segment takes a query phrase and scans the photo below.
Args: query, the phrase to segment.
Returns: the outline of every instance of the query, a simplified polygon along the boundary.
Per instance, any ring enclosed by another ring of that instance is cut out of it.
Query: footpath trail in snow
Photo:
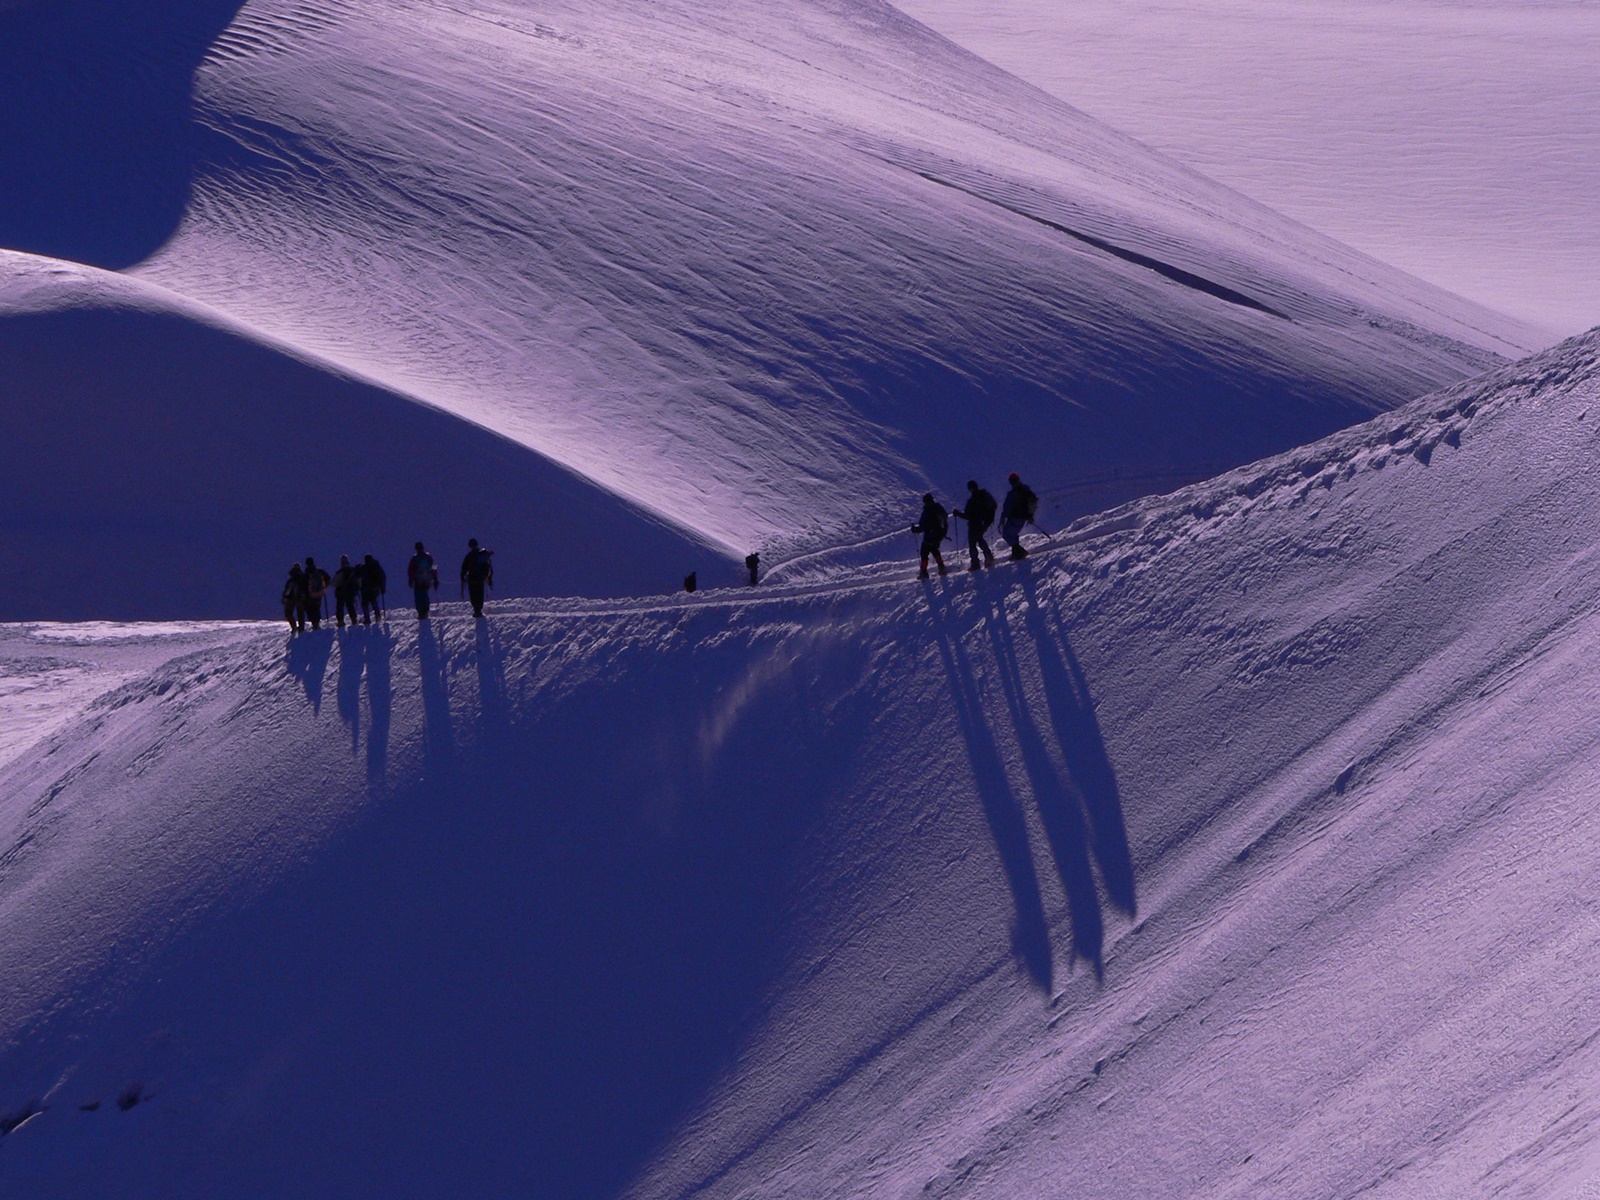
[[[0,333],[8,347],[45,346],[49,363],[12,380],[18,411],[48,410],[73,429],[124,512],[161,514],[118,531],[136,559],[217,542],[168,492],[208,469],[219,474],[220,528],[256,533],[339,510],[363,518],[425,504],[465,512],[497,495],[500,469],[520,475],[519,524],[450,532],[485,537],[515,561],[506,544],[576,526],[542,585],[527,570],[516,590],[572,591],[569,557],[590,568],[584,589],[647,592],[686,573],[699,553],[808,550],[881,533],[900,497],[1020,470],[1076,516],[1288,448],[1538,347],[1542,335],[1337,245],[1203,178],[964,52],[877,0],[738,0],[718,6],[647,0],[374,0],[307,5],[296,0],[177,0],[150,8],[95,3],[10,5],[0,15],[0,148],[25,186],[0,193],[0,244],[38,257],[0,265],[34,274],[63,259],[127,271],[167,290],[158,336],[124,313],[40,322],[0,290]],[[29,527],[51,528],[71,558],[104,552],[70,495],[45,488]],[[275,549],[271,575],[216,583],[234,615],[259,615],[287,560]],[[469,468],[485,430],[528,452],[518,469],[499,463],[479,482]],[[126,582],[128,607],[87,616],[198,616]],[[141,329],[142,358],[125,349],[94,371],[106,325]],[[442,443],[437,456],[379,437],[400,423]],[[245,343],[218,344],[217,313]],[[161,437],[183,415],[190,437]]]
[[[794,585],[655,600],[518,602],[478,625],[460,616],[291,641],[266,633],[178,658],[111,691],[0,774],[0,1184],[27,1196],[321,1194],[611,1196],[1576,1196],[1595,1170],[1594,837],[1600,505],[1600,335],[1591,335],[1297,451],[1084,521],[1025,564],[918,584],[907,562]]]
[[[145,675],[177,657],[215,646],[232,644],[259,636],[261,623],[231,622],[170,623],[157,627],[99,622],[43,622],[0,626],[0,765],[23,757],[32,746],[81,715],[94,700],[130,680]]]

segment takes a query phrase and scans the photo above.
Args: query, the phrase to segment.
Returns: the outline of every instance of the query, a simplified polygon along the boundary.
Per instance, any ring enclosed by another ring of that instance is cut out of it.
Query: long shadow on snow
[[[363,636],[366,641],[366,682],[369,712],[366,771],[369,784],[379,784],[384,780],[387,766],[388,744],[392,713],[392,677],[391,664],[393,640],[386,623],[380,622],[370,627],[363,627]]]
[[[977,575],[975,607],[993,657],[1006,716],[1070,909],[1074,955],[1087,959],[1101,975],[1104,921],[1094,866],[1113,905],[1131,915],[1136,910],[1136,888],[1118,788],[1085,678],[1058,616],[1047,622],[1039,592],[1026,567],[1017,568],[1028,603],[1027,623],[1050,732],[1065,764],[1065,777],[1054,761],[1038,721],[1006,605],[1000,580]],[[1050,987],[1051,953],[1048,930],[1021,803],[1011,785],[990,717],[985,715],[983,691],[960,640],[942,628],[954,611],[948,606],[934,629],[979,795],[1009,881],[1018,917],[1013,946],[1029,976],[1042,987]]]
[[[937,630],[935,637],[949,682],[957,720],[965,744],[982,807],[1012,892],[1015,914],[1012,949],[1029,976],[1042,991],[1049,992],[1053,985],[1053,957],[1037,874],[1034,865],[1026,821],[1019,802],[1010,787],[999,750],[984,719],[981,695],[961,641]]]
[[[447,760],[454,755],[454,741],[450,710],[448,665],[441,652],[442,629],[436,634],[436,625],[443,619],[435,616],[418,621],[417,644],[421,695],[424,709],[427,753],[430,760]]]
[[[1022,589],[1028,600],[1024,617],[1037,652],[1047,709],[1092,833],[1091,846],[1100,876],[1113,903],[1130,916],[1137,912],[1136,885],[1119,790],[1084,674],[1069,641],[1060,615],[1044,606],[1031,571],[1025,566],[1020,572]]]
[[[360,687],[365,662],[366,640],[361,629],[338,630],[337,637],[340,657],[336,691],[338,710],[341,719],[350,731],[352,752],[358,747],[360,735]]]
[[[490,731],[503,731],[508,719],[504,673],[504,653],[496,647],[491,633],[489,619],[476,620],[475,641],[475,659],[478,677],[480,714],[484,727]]]
[[[187,206],[201,142],[191,116],[194,73],[211,45],[243,7],[242,0],[51,0],[0,7],[0,186],[0,245],[116,269],[138,262],[160,247],[174,232]]]
[[[224,1153],[180,1154],[163,1164],[165,1194],[613,1197],[729,1064],[780,962],[797,867],[831,778],[850,760],[871,712],[864,651],[846,639],[758,642],[707,618],[699,633],[689,620],[675,636],[707,642],[690,655],[632,643],[585,680],[550,683],[532,718],[498,706],[508,653],[482,627],[477,647],[421,624],[419,715],[429,761],[419,782],[385,797],[339,845],[255,903],[171,954],[170,973],[131,1024],[154,1023],[239,1057],[211,1078],[240,1081],[202,1097]],[[477,654],[482,713],[451,664]],[[433,738],[454,720],[461,746],[443,754]],[[519,645],[518,677],[530,679],[535,653]],[[282,1077],[310,1089],[290,1093]]]
[[[291,636],[285,653],[285,665],[289,673],[301,682],[314,713],[320,711],[327,665],[332,651],[332,635],[327,631],[318,630]]]
[[[1035,722],[1002,594],[988,594],[978,601],[998,671],[999,683],[1020,756],[1067,900],[1072,928],[1074,956],[1084,958],[1101,974],[1104,925],[1099,896],[1090,861],[1088,827],[1078,798],[1068,792]]]

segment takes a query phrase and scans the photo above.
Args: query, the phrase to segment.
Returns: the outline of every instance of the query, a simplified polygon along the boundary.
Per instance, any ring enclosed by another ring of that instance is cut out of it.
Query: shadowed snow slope
[[[530,601],[479,624],[458,617],[291,641],[271,633],[180,657],[116,688],[0,774],[0,1185],[26,1196],[532,1195],[537,1196],[1569,1196],[1594,1172],[1600,1004],[1594,969],[1596,617],[1600,588],[1600,338],[1592,335],[1279,458],[1083,522],[1026,563],[921,584],[888,565],[823,584],[648,601]]]
[[[886,497],[1019,469],[1046,490],[1070,487],[1074,515],[1303,442],[1536,346],[1524,328],[1360,256],[1191,173],[962,51],[876,0],[527,0],[341,2],[174,0],[160,5],[61,0],[0,14],[0,108],[32,174],[0,210],[0,244],[136,271],[300,348],[494,430],[736,550],[883,528]],[[113,231],[84,194],[116,197],[122,222]],[[168,129],[167,153],[142,154],[152,128]],[[53,113],[78,132],[50,135]]]
[[[13,561],[31,564],[0,597],[0,619],[270,615],[289,564],[310,552],[331,571],[344,551],[357,562],[369,551],[388,567],[391,602],[406,606],[405,565],[419,537],[435,551],[446,586],[471,534],[497,550],[501,594],[603,594],[669,591],[685,570],[727,564],[726,554],[517,443],[281,346],[149,284],[51,260],[0,251],[0,359],[5,362],[7,403],[0,406],[0,432],[11,499],[0,516],[0,534]]]

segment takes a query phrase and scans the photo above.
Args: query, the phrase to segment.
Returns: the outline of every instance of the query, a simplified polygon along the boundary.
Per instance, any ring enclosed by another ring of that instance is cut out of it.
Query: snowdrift
[[[11,500],[0,519],[0,530],[13,562],[27,565],[0,601],[0,620],[272,615],[289,564],[310,553],[331,570],[341,554],[375,554],[389,572],[391,604],[406,606],[405,565],[420,538],[437,554],[446,587],[471,535],[496,549],[501,593],[606,595],[668,591],[690,568],[733,577],[729,555],[514,442],[267,340],[148,284],[40,258],[0,252],[0,355],[6,363],[7,403],[0,408]]]
[[[1075,516],[1303,442],[1534,347],[1536,334],[1355,254],[1212,184],[972,57],[876,0],[745,0],[721,5],[604,0],[301,4],[298,0],[180,0],[156,5],[77,0],[0,11],[0,147],[23,166],[0,201],[0,245],[136,272],[301,350],[486,427],[717,543],[736,549],[820,544],[889,527],[900,495],[1020,469]]]
[[[1026,563],[919,584],[901,564],[809,584],[644,601],[528,601],[493,614],[292,640],[271,633],[186,655],[114,689],[0,776],[0,1182],[29,1195],[1056,1196],[1576,1195],[1593,1172],[1597,1028],[1594,941],[1596,602],[1600,597],[1600,335],[1591,335],[1298,451],[1082,522]]]

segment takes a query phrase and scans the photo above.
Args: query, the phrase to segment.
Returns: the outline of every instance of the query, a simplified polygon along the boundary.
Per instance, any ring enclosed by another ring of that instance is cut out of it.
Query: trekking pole
[[[1034,527],[1039,532],[1046,537],[1047,541],[1053,540],[1053,534],[1046,530],[1035,521],[1030,518],[1028,523]]]

